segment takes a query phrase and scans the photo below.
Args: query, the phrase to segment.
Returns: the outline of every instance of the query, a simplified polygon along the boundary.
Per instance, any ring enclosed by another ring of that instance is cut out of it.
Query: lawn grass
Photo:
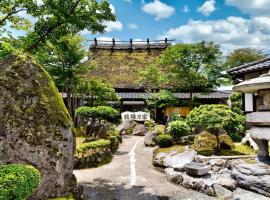
[[[157,151],[157,153],[168,153],[176,151],[177,153],[181,153],[184,152],[185,148],[185,146],[183,145],[174,145],[174,146],[166,148],[159,148]]]

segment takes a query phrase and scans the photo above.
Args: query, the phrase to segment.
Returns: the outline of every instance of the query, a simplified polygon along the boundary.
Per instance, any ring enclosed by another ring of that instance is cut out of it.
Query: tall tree
[[[75,97],[76,88],[85,69],[84,65],[81,64],[83,59],[86,55],[86,51],[83,45],[83,40],[81,36],[77,35],[68,35],[61,38],[54,44],[47,42],[47,45],[42,48],[36,53],[36,57],[40,63],[44,66],[53,78],[59,90],[67,94],[67,106],[71,116],[74,116],[74,110],[76,106],[74,97]]]
[[[251,62],[264,58],[265,56],[261,50],[250,48],[238,48],[240,49],[235,49],[231,54],[230,53],[226,59],[225,65],[229,68],[236,67],[244,64],[247,63]]]
[[[54,43],[62,37],[71,34],[76,34],[83,30],[87,30],[92,33],[103,33],[106,27],[103,21],[114,21],[115,17],[111,10],[109,2],[105,0],[98,1],[96,0],[9,0],[0,0],[0,29],[5,27],[9,22],[15,25],[27,20],[18,14],[23,11],[32,16],[35,21],[33,31],[26,36],[23,48],[24,49],[30,52],[34,52],[49,40]]]
[[[190,107],[192,102],[192,92],[209,92],[222,83],[223,79],[222,79],[225,68],[221,63],[220,58],[222,54],[218,45],[212,42],[202,42],[193,44],[178,44],[170,47],[165,50],[161,57],[160,63],[165,70],[165,80],[168,85],[175,89],[179,91],[186,92],[190,92]]]

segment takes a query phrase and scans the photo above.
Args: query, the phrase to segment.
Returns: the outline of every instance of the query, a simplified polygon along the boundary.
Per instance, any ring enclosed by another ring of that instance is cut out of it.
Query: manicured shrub
[[[33,167],[28,165],[15,164],[12,164],[8,165],[0,165],[0,200],[24,200],[26,199],[38,188],[40,180],[40,174],[38,170]]]
[[[155,122],[151,119],[152,120],[148,120],[144,122],[144,124],[147,128],[148,131],[149,129],[149,131],[154,129],[155,125]]]
[[[83,154],[87,152],[87,151],[94,150],[105,149],[110,147],[110,142],[109,140],[99,139],[101,140],[94,141],[92,142],[84,143],[78,146],[76,150],[76,153],[81,154]]]
[[[179,142],[181,138],[181,137],[185,136],[189,134],[189,127],[186,122],[181,120],[182,121],[173,121],[169,123],[169,125],[168,129],[169,133],[173,138],[174,142]]]
[[[115,109],[111,107],[107,106],[88,107],[85,106],[83,107],[81,107],[77,108],[76,113],[79,116],[87,120],[90,118],[96,118],[106,120],[110,122],[116,121],[119,116],[119,112]]]
[[[236,113],[231,110],[228,106],[224,105],[201,105],[200,107],[193,109],[187,117],[187,121],[188,125],[192,128],[198,128],[210,130],[212,134],[218,134],[218,129],[224,129],[228,134],[229,135],[232,133],[237,133],[241,134],[245,129],[244,124],[245,120],[245,116]]]
[[[156,125],[155,128],[155,132],[156,130],[157,134],[164,134],[165,130],[165,126],[163,125]]]
[[[162,148],[171,147],[173,144],[173,140],[172,136],[171,136],[167,134],[165,134],[157,136],[156,141],[158,146]]]

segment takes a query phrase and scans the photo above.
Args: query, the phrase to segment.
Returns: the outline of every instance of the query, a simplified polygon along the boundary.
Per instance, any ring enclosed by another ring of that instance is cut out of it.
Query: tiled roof
[[[231,93],[232,92],[215,91],[217,92],[207,93],[192,93],[192,96],[195,97],[202,99],[221,99],[228,98]],[[116,93],[119,98],[124,99],[150,99],[151,95],[151,93],[129,92],[120,92]],[[173,93],[175,97],[182,99],[189,99],[190,95],[190,93]]]
[[[249,63],[227,70],[228,74],[233,75],[244,74],[257,71],[265,70],[269,70],[270,68],[270,57],[266,57],[268,58],[261,59],[261,60]]]

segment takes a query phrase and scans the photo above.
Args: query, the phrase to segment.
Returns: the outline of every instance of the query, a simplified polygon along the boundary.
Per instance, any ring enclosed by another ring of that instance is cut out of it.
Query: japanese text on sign
[[[138,121],[146,121],[150,120],[150,113],[142,112],[141,111],[137,112],[127,112],[129,111],[121,113],[122,122],[123,121],[133,120]]]

